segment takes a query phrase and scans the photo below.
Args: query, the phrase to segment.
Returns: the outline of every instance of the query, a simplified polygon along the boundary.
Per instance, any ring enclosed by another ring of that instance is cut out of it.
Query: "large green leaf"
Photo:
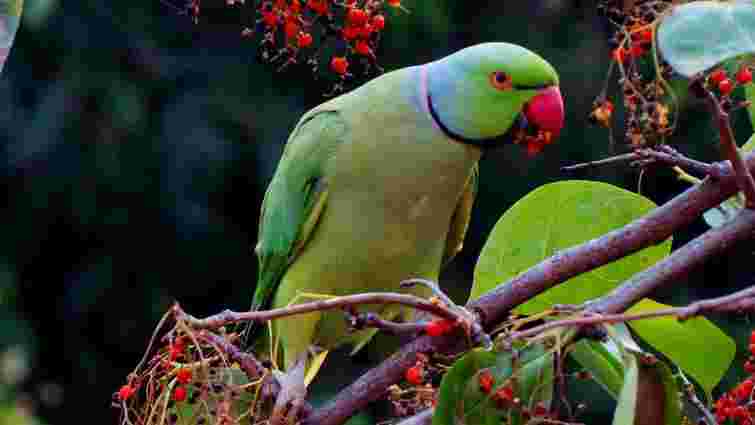
[[[547,184],[536,189],[514,204],[500,219],[491,233],[481,253],[476,266],[470,299],[476,298],[503,282],[514,277],[558,251],[600,236],[610,231],[623,226],[655,208],[655,204],[647,198],[605,183],[589,181],[572,180]],[[563,284],[553,288],[517,308],[516,313],[531,314],[550,308],[554,304],[574,304],[595,298],[606,293],[636,273],[652,265],[669,253],[671,245],[671,239],[653,246],[620,260],[574,278]]]
[[[751,2],[731,2],[697,1],[676,6],[662,21],[658,29],[658,44],[662,57],[680,74],[690,77],[728,59],[747,53],[755,53],[755,5]]]
[[[713,388],[720,380],[728,369],[735,356],[736,348],[734,341],[710,321],[702,317],[694,318],[681,322],[672,317],[662,317],[647,320],[631,321],[630,325],[640,338],[662,353],[699,383],[706,393],[710,394]],[[669,308],[669,306],[645,299],[629,309],[628,313],[640,313]]]

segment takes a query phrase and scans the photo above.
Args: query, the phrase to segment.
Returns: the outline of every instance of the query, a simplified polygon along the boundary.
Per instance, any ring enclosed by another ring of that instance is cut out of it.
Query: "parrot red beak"
[[[564,125],[564,103],[558,86],[551,86],[540,91],[526,104],[523,112],[528,127],[534,127],[536,136],[527,137],[524,143],[529,154],[536,154],[546,145],[551,143],[559,136],[560,132]],[[532,129],[528,132],[532,135]]]

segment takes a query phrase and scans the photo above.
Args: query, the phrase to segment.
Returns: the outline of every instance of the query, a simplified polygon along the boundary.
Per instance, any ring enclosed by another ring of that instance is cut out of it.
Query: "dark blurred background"
[[[255,244],[258,212],[263,192],[281,153],[284,141],[300,114],[323,100],[322,90],[305,75],[277,74],[257,61],[254,41],[242,38],[228,10],[208,14],[206,22],[197,26],[159,0],[99,1],[27,0],[22,24],[0,82],[0,183],[5,200],[0,216],[0,348],[0,424],[12,423],[7,410],[19,405],[50,425],[83,419],[92,423],[113,423],[117,417],[109,399],[140,358],[155,324],[175,299],[194,315],[207,315],[226,308],[247,309],[255,283],[256,261],[249,249]],[[597,179],[635,190],[638,172],[621,167],[596,168],[569,177],[558,170],[561,165],[608,156],[608,131],[586,125],[593,100],[603,86],[609,58],[606,25],[596,14],[594,2],[549,0],[518,2],[491,1],[405,0],[409,13],[390,13],[379,57],[387,70],[432,60],[474,43],[499,40],[522,44],[546,57],[560,72],[567,111],[567,125],[556,145],[529,159],[518,147],[508,147],[489,155],[482,165],[482,185],[464,251],[443,275],[442,283],[460,303],[468,293],[475,259],[488,233],[502,212],[525,193],[544,183],[565,178]],[[741,246],[725,258],[716,258],[690,280],[659,296],[666,302],[687,302],[690,298],[727,292],[749,283],[752,246]],[[692,108],[683,115],[675,145],[697,159],[717,159],[715,136],[703,111]],[[668,172],[645,175],[643,193],[660,203],[684,189]],[[751,325],[744,319],[717,320],[742,345]],[[707,229],[701,221],[676,237],[675,247]],[[751,131],[742,113],[736,125],[741,139]],[[737,364],[727,378],[729,385],[740,369]]]

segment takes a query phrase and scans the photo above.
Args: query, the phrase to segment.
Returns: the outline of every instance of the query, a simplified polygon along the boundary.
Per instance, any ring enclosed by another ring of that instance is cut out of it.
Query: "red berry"
[[[617,62],[622,63],[625,61],[625,57],[626,53],[625,49],[619,48],[617,48],[613,50],[611,54],[613,59]]]
[[[502,387],[496,391],[493,397],[494,401],[498,404],[499,407],[505,407],[514,400],[514,393],[513,388],[509,385],[505,385],[507,386]]]
[[[538,402],[533,410],[533,416],[544,416],[547,414],[547,410],[543,404],[542,402]]]
[[[749,67],[745,66],[744,66],[739,69],[739,70],[736,75],[736,79],[738,83],[743,85],[751,83],[753,79],[752,72]]]
[[[360,55],[366,56],[370,54],[371,50],[368,42],[363,40],[358,40],[355,46],[355,51]]]
[[[745,399],[749,397],[752,392],[754,385],[753,381],[749,379],[742,381],[734,390],[734,393],[739,400]]]
[[[421,385],[424,380],[424,373],[423,369],[420,365],[416,365],[407,369],[405,373],[405,377],[406,381],[413,385]]]
[[[187,391],[185,387],[181,386],[174,388],[173,396],[173,400],[177,402],[181,402],[185,400],[186,400],[187,395]]]
[[[385,17],[382,15],[377,15],[373,17],[372,22],[372,26],[375,30],[380,31],[384,29],[385,25]]]
[[[314,11],[319,15],[323,15],[327,14],[328,9],[328,5],[327,0],[308,0],[307,6]]]
[[[709,79],[712,83],[717,85],[721,82],[727,78],[726,72],[722,69],[717,69],[711,73],[709,77]]]
[[[277,25],[278,23],[278,15],[274,12],[265,12],[267,13],[263,13],[263,20],[265,24],[269,27],[273,27]]]
[[[401,3],[400,0],[387,0],[386,2],[389,6],[399,8],[397,7],[401,7]]]
[[[130,385],[126,384],[128,385],[124,385],[119,389],[118,394],[118,396],[119,400],[124,401],[128,400],[136,391],[135,388]]]
[[[177,381],[181,384],[188,384],[191,380],[192,376],[192,372],[191,369],[187,368],[182,368],[176,373],[176,377]]]
[[[751,360],[747,360],[744,364],[744,369],[747,373],[754,374],[755,372],[755,365]]]
[[[347,59],[344,57],[333,57],[330,64],[332,70],[337,73],[342,75],[346,74],[349,65]]]
[[[311,45],[313,40],[312,35],[308,33],[304,32],[303,32],[298,35],[297,43],[300,48],[305,48]]]
[[[360,26],[366,23],[368,19],[368,15],[363,9],[353,8],[348,11],[347,18],[349,23],[355,26]]]
[[[447,319],[436,319],[426,324],[425,330],[426,333],[431,336],[439,336],[444,335],[450,332],[455,326],[455,322]]]
[[[494,384],[495,380],[491,373],[487,370],[483,370],[479,375],[478,380],[481,391],[486,394],[490,393]]]
[[[373,29],[369,24],[366,24],[359,28],[359,37],[366,39],[368,39]]]
[[[607,100],[603,103],[602,107],[604,107],[607,111],[612,112],[613,112],[614,108],[614,106],[612,102],[608,100]]]
[[[301,9],[301,3],[298,1],[300,0],[292,0],[291,5],[290,3],[289,9],[292,13],[296,14],[300,13]]]
[[[284,27],[284,31],[288,39],[295,39],[299,31],[299,26],[297,23],[293,22],[287,22]]]
[[[721,94],[726,95],[730,93],[733,89],[733,85],[732,81],[727,78],[718,83],[718,88],[721,93]]]
[[[751,333],[750,338],[750,344],[755,344],[755,331],[754,329]]]
[[[346,26],[342,29],[342,34],[343,38],[347,40],[351,40],[355,38],[359,35],[359,30],[357,27],[350,25]]]
[[[645,50],[641,45],[637,44],[633,44],[630,49],[629,51],[630,55],[634,58],[638,58],[644,55],[646,51]]]

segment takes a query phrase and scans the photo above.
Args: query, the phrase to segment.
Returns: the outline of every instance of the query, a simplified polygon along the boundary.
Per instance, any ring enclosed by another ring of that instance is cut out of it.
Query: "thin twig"
[[[671,166],[677,166],[704,175],[710,175],[714,177],[719,177],[719,168],[714,165],[692,159],[685,156],[669,146],[665,145],[660,145],[653,148],[647,148],[639,149],[633,152],[613,156],[598,160],[581,163],[563,167],[560,169],[563,171],[572,171],[585,168],[602,166],[622,162],[629,162],[635,165],[644,166],[658,162]]]
[[[316,311],[339,309],[360,305],[389,304],[396,304],[411,307],[417,310],[424,311],[445,319],[456,320],[460,318],[458,313],[439,303],[434,303],[419,297],[407,294],[382,292],[378,293],[366,293],[332,298],[325,300],[319,300],[270,310],[260,311],[238,312],[227,310],[212,316],[202,319],[191,316],[179,308],[173,308],[177,320],[183,320],[190,326],[196,329],[216,329],[223,326],[243,322],[265,322],[283,317],[308,313]]]
[[[369,312],[357,314],[347,313],[347,319],[351,328],[356,331],[371,328],[379,329],[386,332],[396,335],[403,335],[422,332],[426,328],[427,322],[421,322],[403,323],[395,322],[383,319],[376,313]]]
[[[661,317],[674,316],[682,321],[698,315],[714,313],[745,312],[752,311],[755,307],[755,286],[753,286],[726,296],[698,301],[682,307],[674,307],[647,312],[630,314],[599,314],[588,311],[586,316],[553,321],[522,331],[512,333],[506,338],[512,341],[532,337],[552,329],[560,327],[618,323]]]
[[[720,135],[721,147],[724,157],[732,163],[739,187],[745,196],[745,206],[749,209],[755,209],[755,181],[744,162],[736,144],[728,113],[722,107],[715,95],[710,91],[706,90],[707,98],[719,130]]]
[[[561,171],[572,171],[581,169],[586,168],[596,167],[604,165],[612,164],[620,162],[628,162],[639,159],[635,152],[631,152],[608,157],[603,159],[585,162],[572,165],[568,166],[561,167]]]

